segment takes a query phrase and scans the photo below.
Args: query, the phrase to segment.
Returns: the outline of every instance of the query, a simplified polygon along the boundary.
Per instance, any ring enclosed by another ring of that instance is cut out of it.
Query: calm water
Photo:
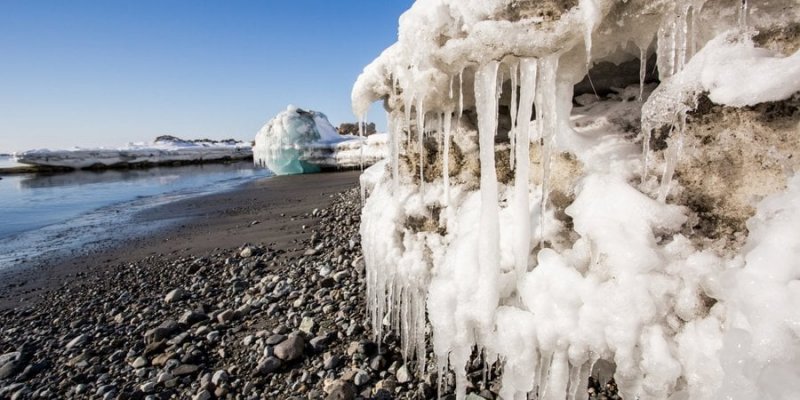
[[[251,162],[228,164],[213,164],[140,170],[119,170],[96,172],[82,171],[49,175],[5,175],[0,181],[0,270],[28,263],[34,260],[73,254],[129,236],[143,233],[158,226],[133,226],[127,223],[136,212],[150,207],[185,198],[229,189],[244,182],[269,175],[266,169],[254,169]],[[0,159],[0,167],[8,166],[9,161]]]

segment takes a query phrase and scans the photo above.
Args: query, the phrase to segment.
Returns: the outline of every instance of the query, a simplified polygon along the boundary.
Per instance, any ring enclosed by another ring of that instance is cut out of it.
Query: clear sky
[[[188,138],[235,138],[251,140],[262,125],[289,104],[325,112],[334,125],[355,120],[350,107],[350,90],[362,68],[396,40],[398,17],[413,4],[413,0],[292,0],[286,1],[256,0],[217,1],[183,0],[0,0],[0,152],[17,151],[40,147],[63,148],[74,146],[113,146],[135,141],[148,141],[163,133]],[[381,126],[385,125],[382,107],[375,103],[369,117]]]

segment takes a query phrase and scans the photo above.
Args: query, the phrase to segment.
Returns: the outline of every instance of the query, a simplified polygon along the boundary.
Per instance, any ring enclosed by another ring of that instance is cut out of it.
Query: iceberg
[[[191,163],[201,163],[231,160],[244,160],[252,158],[252,149],[251,144],[231,139],[219,141],[206,139],[198,140],[184,140],[168,135],[157,137],[152,143],[132,143],[120,148],[76,148],[64,150],[36,149],[12,154],[15,161],[19,163],[53,168],[76,169],[95,169],[137,167],[153,165],[165,165]]]
[[[277,175],[313,173],[328,169],[352,168],[369,166],[386,157],[388,134],[374,134],[366,137],[353,135],[340,135],[323,113],[311,110],[304,110],[290,105],[262,127],[255,137],[254,160],[258,165],[265,166]]]
[[[387,162],[369,168],[361,181],[369,193],[362,212],[361,234],[367,273],[367,302],[377,340],[390,328],[399,335],[406,360],[415,360],[419,375],[437,374],[444,389],[449,369],[455,378],[449,388],[462,400],[488,370],[501,375],[500,399],[585,399],[588,380],[613,377],[624,399],[786,399],[796,397],[800,374],[800,234],[789,228],[797,223],[800,189],[800,54],[797,30],[800,13],[795,1],[613,0],[538,1],[510,0],[418,0],[400,19],[398,41],[365,68],[352,89],[353,112],[362,116],[373,102],[382,101],[389,115],[390,155]],[[639,65],[638,84],[595,92],[596,64],[625,65]],[[575,86],[586,79],[592,89],[576,98]],[[650,58],[658,72],[648,85]]]

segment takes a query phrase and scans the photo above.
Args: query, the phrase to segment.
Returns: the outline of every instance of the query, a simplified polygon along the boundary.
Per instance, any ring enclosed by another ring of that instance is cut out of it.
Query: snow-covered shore
[[[213,162],[229,160],[244,160],[252,157],[252,146],[248,143],[230,140],[224,141],[201,140],[195,141],[189,141],[167,136],[157,138],[153,143],[132,143],[120,148],[76,148],[64,150],[36,149],[14,154],[15,162],[38,166],[75,169],[96,169],[158,165],[181,164]]]

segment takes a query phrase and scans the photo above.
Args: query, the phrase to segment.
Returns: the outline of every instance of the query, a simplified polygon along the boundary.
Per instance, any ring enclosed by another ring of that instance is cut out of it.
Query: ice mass
[[[795,399],[800,387],[800,178],[797,174],[800,145],[800,9],[796,1],[611,0],[419,0],[400,19],[398,41],[365,68],[352,90],[353,112],[362,117],[373,102],[382,101],[389,121],[389,158],[369,169],[361,180],[367,191],[361,227],[367,270],[369,308],[376,337],[391,328],[400,332],[406,359],[416,361],[417,371],[455,372],[457,399],[467,397],[467,364],[476,358],[499,368],[502,399],[570,399],[583,396],[589,376],[613,376],[625,399]],[[638,84],[575,93],[575,84],[604,80],[593,66],[639,63]],[[647,80],[652,57],[658,78]],[[427,345],[433,348],[433,359],[427,359]]]
[[[256,136],[253,150],[256,163],[265,166],[278,175],[286,175],[318,172],[324,169],[353,168],[361,168],[369,166],[386,157],[386,134],[374,134],[366,137],[363,129],[364,123],[359,123],[359,135],[340,135],[323,113],[311,110],[305,110],[289,104],[286,110],[282,111],[263,126]]]

